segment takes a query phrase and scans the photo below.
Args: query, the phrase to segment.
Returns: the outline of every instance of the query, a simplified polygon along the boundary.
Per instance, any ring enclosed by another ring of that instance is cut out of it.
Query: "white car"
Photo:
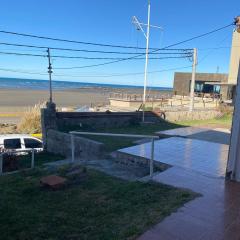
[[[37,151],[43,151],[43,145],[42,141],[36,138],[29,135],[17,134],[9,134],[5,135],[0,135],[0,149],[7,150],[14,150],[18,151],[35,149]]]

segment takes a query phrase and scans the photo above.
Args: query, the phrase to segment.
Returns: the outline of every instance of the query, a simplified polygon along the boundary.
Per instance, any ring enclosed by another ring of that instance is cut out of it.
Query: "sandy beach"
[[[38,90],[20,89],[14,90],[16,89],[0,89],[0,100],[1,98],[0,104],[1,112],[12,112],[11,109],[15,112],[16,111],[18,112],[27,107],[32,106],[38,103],[47,101],[49,97],[49,92],[46,90]],[[87,105],[92,103],[96,104],[97,103],[107,103],[107,96],[102,92],[91,90],[83,91],[85,90],[77,90],[79,91],[73,90],[53,90],[53,100],[57,105],[59,107],[75,107],[83,105]]]
[[[108,99],[111,93],[136,94],[142,94],[143,89],[139,88],[99,88],[96,87],[92,88],[67,89],[63,90],[53,90],[53,100],[56,104],[59,109],[64,108],[74,108],[84,106],[90,106],[105,105],[109,103]],[[48,90],[17,89],[0,89],[0,123],[17,123],[22,113],[26,111],[30,107],[34,105],[40,103],[45,102],[49,99],[49,94]],[[153,94],[164,94],[160,91],[155,90],[150,92]]]

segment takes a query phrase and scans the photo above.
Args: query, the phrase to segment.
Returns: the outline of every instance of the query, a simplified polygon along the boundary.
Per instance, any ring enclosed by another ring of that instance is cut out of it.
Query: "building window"
[[[195,87],[194,91],[199,93],[203,92],[204,84],[203,82],[196,81],[195,86]]]
[[[214,93],[219,94],[220,94],[221,88],[219,85],[214,85],[214,90],[213,88],[214,92]]]

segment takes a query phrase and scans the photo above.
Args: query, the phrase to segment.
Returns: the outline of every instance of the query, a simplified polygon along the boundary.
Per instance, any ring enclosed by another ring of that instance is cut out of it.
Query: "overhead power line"
[[[47,37],[34,35],[30,34],[20,33],[1,30],[0,29],[0,33],[2,33],[16,35],[27,37],[38,38],[47,40],[51,40],[65,42],[77,43],[82,44],[99,46],[106,47],[132,48],[136,49],[136,47],[124,46],[107,44],[103,44],[86,42],[71,40],[56,38]],[[199,35],[193,37],[176,43],[172,44],[160,49],[156,49],[156,48],[149,52],[149,54],[159,52],[157,51],[168,49],[188,42],[196,39],[204,37],[222,30],[234,25],[234,23],[232,23],[227,25]],[[122,58],[117,60],[112,61],[98,64],[87,65],[83,66],[69,67],[59,67],[53,69],[78,69],[94,67],[102,66],[112,64],[129,60],[141,57],[141,56],[145,55],[145,53],[141,53],[141,54],[126,58]],[[144,48],[138,48],[141,49],[146,49]],[[31,55],[35,55],[37,54],[33,54]]]
[[[76,56],[67,56],[55,55],[50,56],[53,58],[58,58],[73,59],[77,59],[94,60],[121,60],[124,58],[114,57],[111,58],[107,57],[94,57]],[[16,52],[4,52],[0,51],[0,54],[10,55],[23,56],[40,57],[47,57],[47,55],[39,54],[22,53]],[[191,56],[188,54],[182,54],[182,56],[172,56],[158,57],[154,57],[148,58],[154,60],[165,59],[182,58],[186,58]],[[131,60],[143,60],[146,58],[135,58]]]
[[[66,48],[54,47],[44,46],[34,45],[20,44],[14,43],[0,42],[0,45],[10,46],[21,47],[32,48],[41,49],[45,50],[49,48],[52,50],[70,51],[75,52],[81,52],[92,53],[111,54],[121,54],[132,55],[130,54],[136,55],[136,52],[130,52],[114,51],[110,51],[94,50],[82,49]],[[149,53],[152,54],[175,54],[175,52],[172,53],[171,51],[176,51],[177,53],[181,52],[190,51],[193,49],[161,49],[165,52]],[[141,52],[143,53],[137,53],[140,54],[145,54],[145,52]]]
[[[110,58],[104,57],[87,57],[71,56],[63,56],[53,55],[50,57],[55,58],[60,58],[73,59],[77,59],[94,60],[122,60],[123,58],[116,57],[114,58],[115,57]],[[158,57],[150,57],[149,59],[153,60],[170,59],[187,58],[191,56],[189,55],[185,55],[181,56],[174,56]],[[145,60],[145,58],[140,57],[142,58],[138,58],[130,59],[131,60]]]
[[[132,72],[134,73],[129,73],[115,74],[97,75],[80,75],[58,74],[55,73],[54,76],[60,76],[73,77],[80,78],[78,77],[87,78],[104,78],[115,77],[132,76],[142,75],[145,73],[143,72]],[[187,65],[189,66],[185,66],[176,68],[172,68],[160,70],[150,71],[147,73],[151,74],[164,72],[178,70],[189,68],[192,68],[192,65]]]
[[[164,49],[168,49],[179,45],[182,44],[186,43],[190,41],[204,37],[222,30],[234,25],[234,23],[232,23],[227,25],[213,30],[205,33],[203,34],[198,35],[188,39],[163,47],[165,48],[158,49],[151,51],[150,52],[150,53],[154,53]],[[66,69],[64,70],[71,69],[80,69],[94,67],[102,66],[116,63],[129,60],[143,56],[145,54],[139,54],[134,56],[119,60],[107,62],[99,64],[87,65],[83,66],[69,67],[58,67],[53,69]]]
[[[107,78],[114,77],[131,76],[142,75],[145,73],[143,72],[134,72],[132,73],[115,74],[97,75],[80,75],[62,74],[56,74],[55,72],[54,76],[59,77],[65,77],[84,78]],[[16,73],[20,73],[34,75],[43,75],[47,76],[48,74],[43,72],[39,72],[31,71],[16,69],[0,68],[0,71],[12,72]],[[191,66],[193,65],[189,65],[187,66],[179,67],[175,68],[163,69],[161,70],[149,71],[150,74],[165,72],[179,70],[189,68],[193,67]]]
[[[48,40],[63,42],[80,44],[87,45],[97,46],[104,47],[120,48],[129,49],[140,49],[145,50],[145,47],[128,46],[124,45],[120,45],[106,44],[89,42],[83,41],[73,40],[58,38],[42,36],[38,35],[30,34],[15,32],[10,31],[0,30],[0,33],[14,35],[26,37],[41,39]],[[151,49],[155,50],[158,48],[152,48]]]
[[[34,75],[48,75],[47,73],[39,72],[35,72],[24,70],[14,69],[0,68],[0,71],[12,72],[16,73],[20,73]]]
[[[227,28],[234,25],[234,23],[229,24],[227,25],[213,30],[205,33],[203,34],[198,35],[194,37],[181,41],[174,44],[169,45],[166,47],[164,48],[169,48],[177,46],[181,44],[183,44],[196,39],[204,37],[217,32]],[[158,51],[157,49],[156,51]],[[154,50],[153,52],[155,52]]]
[[[135,49],[140,49],[145,50],[145,47],[128,46],[124,45],[118,45],[108,44],[96,43],[83,41],[64,39],[60,38],[56,38],[44,36],[16,32],[1,30],[0,29],[0,33],[7,34],[15,35],[20,36],[34,38],[49,40],[62,42],[75,43],[80,44],[97,46],[106,47],[120,48]],[[167,47],[164,48],[170,48],[177,45],[182,44],[189,41],[196,39],[200,37],[203,37],[210,34],[217,32],[226,28],[234,25],[233,21],[232,23],[217,29],[215,29],[209,32],[199,35],[183,41],[170,45]],[[154,51],[158,51],[161,49],[157,48],[148,48]]]
[[[24,53],[10,52],[1,52],[0,50],[0,54],[10,55],[23,56],[39,57],[47,57],[47,55],[40,54],[36,54]]]

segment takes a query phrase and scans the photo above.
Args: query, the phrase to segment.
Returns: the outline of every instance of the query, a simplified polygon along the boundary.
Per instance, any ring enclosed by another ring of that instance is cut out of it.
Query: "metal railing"
[[[89,135],[98,136],[115,137],[134,138],[144,138],[151,139],[151,156],[149,162],[149,174],[151,178],[153,177],[153,173],[154,155],[154,141],[155,139],[159,139],[159,137],[155,135],[144,135],[128,134],[124,134],[106,133],[102,133],[86,132],[82,132],[72,131],[70,132],[71,136],[71,161],[74,162],[75,160],[75,139],[74,141],[75,135]],[[91,149],[88,150],[91,151]]]
[[[0,152],[0,175],[4,174],[3,173],[3,167],[4,155],[17,155],[19,153],[30,153],[31,151],[31,167],[29,168],[33,169],[35,166],[35,151],[37,150],[33,149],[29,149],[31,150],[9,150],[5,152]]]

